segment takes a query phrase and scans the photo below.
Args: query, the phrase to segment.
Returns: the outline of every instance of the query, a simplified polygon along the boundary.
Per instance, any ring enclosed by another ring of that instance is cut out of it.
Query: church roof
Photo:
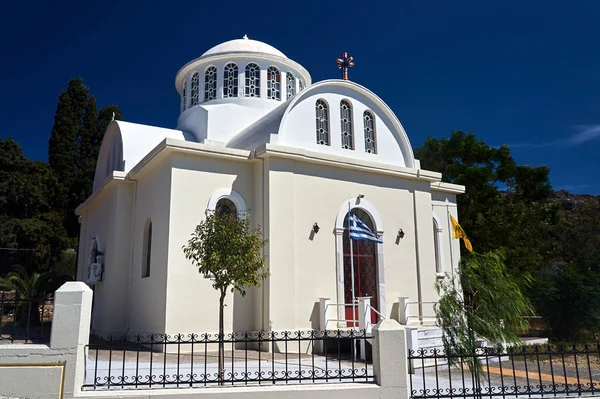
[[[287,58],[285,54],[270,45],[260,41],[249,39],[245,35],[244,38],[231,40],[217,45],[205,52],[200,58],[226,53],[239,53],[243,52],[250,53],[257,53],[268,54],[280,57]]]

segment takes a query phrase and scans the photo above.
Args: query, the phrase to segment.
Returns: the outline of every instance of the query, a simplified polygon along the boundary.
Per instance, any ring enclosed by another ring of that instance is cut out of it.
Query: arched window
[[[234,202],[227,198],[222,198],[217,202],[215,211],[220,215],[224,215],[228,214],[233,215],[237,218],[237,209],[234,203]]]
[[[151,259],[152,237],[152,221],[148,218],[144,231],[143,255],[142,258],[142,279],[150,276]]]
[[[196,72],[192,75],[191,84],[191,102],[190,106],[193,106],[198,104],[199,96],[199,76],[198,72]]]
[[[303,90],[304,89],[304,85],[302,79],[299,79],[299,92]]]
[[[294,75],[292,73],[288,72],[286,76],[287,86],[287,99],[291,98],[296,94],[295,79]]]
[[[347,149],[353,150],[354,148],[353,132],[352,123],[352,107],[350,103],[346,100],[342,100],[340,104],[341,131],[342,141],[342,148]]]
[[[439,225],[439,222],[434,215],[433,222],[434,249],[435,263],[435,268],[436,274],[442,276],[444,275],[443,256],[443,246],[442,248],[443,231]]]
[[[215,66],[211,66],[206,69],[205,74],[205,85],[204,100],[206,101],[211,100],[216,98],[217,78],[217,70]]]
[[[326,101],[322,99],[316,100],[316,134],[317,144],[324,145],[330,145],[329,136],[329,114],[328,105]]]
[[[253,63],[248,63],[245,68],[245,97],[260,97],[260,68],[257,64]]]
[[[185,111],[187,103],[187,85],[185,81],[184,81],[182,89],[182,107],[182,112]]]
[[[281,78],[279,70],[276,67],[270,66],[267,71],[267,98],[275,100],[281,100]]]
[[[238,97],[238,66],[234,63],[229,63],[224,67],[223,88],[223,98],[232,97]]]
[[[365,148],[366,153],[376,153],[376,143],[375,120],[373,114],[369,111],[365,111],[363,115],[364,126]]]

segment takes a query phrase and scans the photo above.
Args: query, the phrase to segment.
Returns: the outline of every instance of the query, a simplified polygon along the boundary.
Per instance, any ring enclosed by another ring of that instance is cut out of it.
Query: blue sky
[[[26,156],[35,159],[47,159],[47,143],[52,127],[57,97],[72,77],[81,76],[101,106],[115,103],[121,108],[127,121],[175,128],[180,102],[173,83],[178,68],[218,43],[245,35],[272,44],[309,70],[314,81],[340,77],[334,59],[347,50],[357,62],[349,77],[378,94],[395,112],[405,128],[414,147],[420,146],[427,136],[446,137],[453,130],[471,131],[491,145],[509,144],[518,163],[549,165],[554,188],[600,195],[600,57],[599,38],[600,1],[432,1],[428,0],[268,2],[236,1],[163,1],[120,0],[116,2],[38,1],[5,3],[0,14],[0,137],[12,136],[23,145]]]

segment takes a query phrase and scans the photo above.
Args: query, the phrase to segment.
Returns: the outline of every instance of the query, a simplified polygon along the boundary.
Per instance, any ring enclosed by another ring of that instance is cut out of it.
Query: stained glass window
[[[230,214],[236,216],[237,218],[237,209],[234,203],[230,199],[226,198],[221,198],[217,203],[215,211],[220,215]]]
[[[376,143],[375,120],[373,114],[369,111],[365,111],[363,115],[364,125],[365,149],[366,153],[376,153]]]
[[[341,131],[342,144],[342,148],[347,149],[353,150],[354,148],[353,132],[352,125],[352,107],[348,101],[342,100],[340,104]]]
[[[316,134],[317,144],[324,145],[330,145],[329,138],[329,111],[327,102],[322,99],[316,100],[315,110],[316,108]]]
[[[281,100],[281,80],[280,71],[275,67],[272,66],[267,69],[267,98],[275,100]]]
[[[182,89],[182,107],[182,112],[185,111],[187,104],[187,86],[185,81],[184,81]]]

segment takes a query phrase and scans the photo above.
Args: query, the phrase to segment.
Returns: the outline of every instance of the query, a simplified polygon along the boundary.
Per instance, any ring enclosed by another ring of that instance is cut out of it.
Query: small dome
[[[238,53],[242,52],[259,53],[267,54],[285,58],[287,58],[285,54],[273,47],[265,43],[259,41],[248,39],[246,35],[244,38],[232,40],[217,45],[205,52],[200,58],[226,53]]]

